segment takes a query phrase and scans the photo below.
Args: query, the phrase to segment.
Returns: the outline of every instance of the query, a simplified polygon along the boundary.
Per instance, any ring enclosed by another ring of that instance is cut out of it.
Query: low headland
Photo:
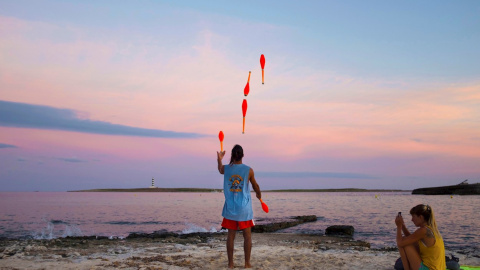
[[[456,185],[442,186],[434,187],[420,188],[412,190],[412,194],[429,195],[480,195],[480,183],[469,184],[467,179]]]

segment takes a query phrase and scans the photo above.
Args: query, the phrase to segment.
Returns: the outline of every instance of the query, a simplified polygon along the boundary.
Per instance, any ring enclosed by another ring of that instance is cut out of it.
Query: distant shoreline
[[[192,188],[131,188],[129,189],[93,189],[85,190],[67,191],[70,192],[214,192],[223,192],[223,189]],[[347,188],[341,189],[295,189],[273,190],[265,190],[261,192],[411,192],[411,190],[385,189],[369,189]]]

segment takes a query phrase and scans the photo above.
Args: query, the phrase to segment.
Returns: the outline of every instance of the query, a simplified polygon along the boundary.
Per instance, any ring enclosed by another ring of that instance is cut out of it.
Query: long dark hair
[[[243,152],[243,148],[239,145],[238,144],[234,146],[231,153],[231,157],[229,165],[231,165],[235,162],[240,161],[244,156]]]

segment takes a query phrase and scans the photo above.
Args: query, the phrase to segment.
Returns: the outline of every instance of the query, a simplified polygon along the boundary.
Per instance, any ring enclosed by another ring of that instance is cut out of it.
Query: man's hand
[[[225,154],[225,151],[218,152],[217,150],[217,156],[218,170],[220,174],[224,174],[224,167],[222,163],[222,160]]]
[[[225,151],[219,152],[217,150],[217,159],[221,161],[225,155]]]

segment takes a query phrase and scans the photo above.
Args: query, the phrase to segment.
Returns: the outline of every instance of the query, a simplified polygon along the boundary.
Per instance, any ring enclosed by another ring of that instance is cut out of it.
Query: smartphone
[[[398,212],[398,216],[401,216],[401,212]]]

